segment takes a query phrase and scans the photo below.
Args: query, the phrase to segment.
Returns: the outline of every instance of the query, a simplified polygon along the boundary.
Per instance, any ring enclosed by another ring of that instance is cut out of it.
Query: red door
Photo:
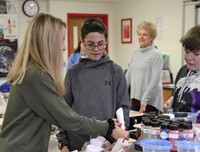
[[[77,46],[80,39],[81,33],[81,28],[84,21],[89,18],[93,17],[100,19],[106,26],[108,29],[108,15],[106,14],[84,14],[72,13],[68,13],[67,16],[68,26],[67,24],[68,32],[68,58],[74,51],[74,50]],[[108,53],[108,46],[107,44],[106,50]]]

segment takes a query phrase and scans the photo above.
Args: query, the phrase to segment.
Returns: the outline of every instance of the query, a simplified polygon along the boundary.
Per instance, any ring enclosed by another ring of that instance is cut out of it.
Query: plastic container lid
[[[161,125],[161,129],[169,129],[170,124],[168,123],[162,123]]]
[[[151,127],[159,127],[160,125],[160,123],[158,122],[151,122]]]
[[[188,123],[184,123],[183,126],[184,129],[192,129],[192,124]]]
[[[178,130],[178,125],[174,124],[172,124],[169,126],[169,130]]]
[[[158,116],[158,118],[170,119],[170,116],[168,115],[162,115]]]
[[[150,120],[146,120],[142,123],[146,126],[150,126],[151,125],[151,121]]]
[[[186,149],[194,149],[198,147],[199,149],[200,147],[200,142],[188,141],[175,141],[175,145],[178,147],[180,147]]]
[[[170,117],[170,119],[174,119],[175,117],[173,113],[167,113],[169,114],[164,114],[162,115],[166,115]]]
[[[187,117],[188,115],[188,113],[186,112],[174,112],[175,117]]]
[[[144,148],[153,149],[159,150],[170,149],[172,147],[172,143],[170,141],[159,139],[144,139],[140,141],[140,145]]]

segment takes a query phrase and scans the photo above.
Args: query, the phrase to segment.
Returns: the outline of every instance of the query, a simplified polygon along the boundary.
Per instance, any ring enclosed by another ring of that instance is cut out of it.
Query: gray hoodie
[[[73,65],[68,71],[66,75],[65,81],[67,89],[67,91],[64,97],[69,106],[71,106],[73,110],[82,115],[95,119],[101,120],[105,120],[108,118],[112,118],[116,117],[115,113],[118,108],[123,107],[126,125],[128,128],[129,120],[129,114],[130,106],[127,87],[125,75],[121,67],[113,62],[105,53],[99,61],[93,61],[85,57],[81,58],[78,64]],[[88,141],[90,138],[89,136],[85,136],[72,133],[68,131],[68,143],[72,150],[78,149],[78,151],[82,147],[84,142]]]

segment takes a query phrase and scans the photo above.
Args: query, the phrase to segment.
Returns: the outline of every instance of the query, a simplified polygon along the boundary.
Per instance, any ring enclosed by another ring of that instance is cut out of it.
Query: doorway
[[[75,49],[78,45],[78,43],[80,39],[81,33],[81,29],[82,25],[86,19],[91,18],[97,18],[101,20],[105,25],[107,28],[108,30],[108,14],[86,14],[72,13],[68,13],[67,15],[68,27],[68,58],[73,53]],[[106,52],[108,52],[108,45],[107,43]]]

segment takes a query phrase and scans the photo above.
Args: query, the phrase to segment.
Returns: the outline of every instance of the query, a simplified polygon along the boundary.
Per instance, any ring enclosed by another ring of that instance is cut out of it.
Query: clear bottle
[[[184,123],[183,126],[183,131],[184,137],[183,135],[184,139],[184,140],[191,141],[195,140],[194,139],[194,133],[192,129],[192,125],[188,123]]]
[[[151,122],[150,131],[150,138],[157,139],[161,138],[160,137],[160,126],[159,122]]]
[[[160,138],[164,140],[168,140],[169,138],[168,139],[169,135],[169,123],[162,123],[160,129]]]
[[[145,120],[143,123],[143,130],[142,135],[142,139],[145,139],[150,138],[150,132],[151,120]]]
[[[140,140],[143,139],[143,133],[144,125],[144,121],[151,119],[148,117],[142,117],[141,120],[141,133]]]
[[[179,122],[179,127],[178,125],[179,131],[179,140],[185,140],[184,137],[185,139],[184,134],[183,129],[184,131],[183,126],[185,122]]]
[[[176,142],[179,138],[179,132],[178,125],[176,124],[171,124],[169,127],[169,140],[172,144],[171,152],[176,152],[177,151],[177,147],[175,145],[175,140]]]

